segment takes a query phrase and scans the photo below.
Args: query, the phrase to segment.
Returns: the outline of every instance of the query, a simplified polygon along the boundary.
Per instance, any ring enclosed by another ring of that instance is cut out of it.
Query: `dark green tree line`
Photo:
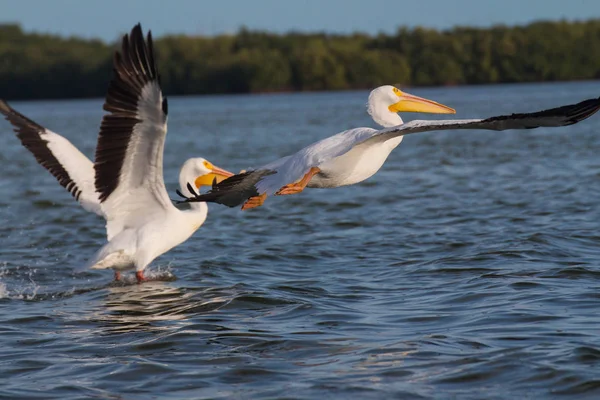
[[[168,36],[155,41],[164,89],[167,94],[243,93],[256,92],[322,90],[369,88],[383,84],[412,85],[451,85],[593,79],[600,78],[600,19],[581,22],[536,22],[526,26],[479,28],[459,27],[443,31],[420,28],[399,28],[396,34],[371,36],[363,34],[342,35],[289,33],[282,35],[241,29],[237,34],[212,37]],[[0,98],[16,99],[94,97],[104,95],[111,72],[112,54],[117,45],[105,42],[23,32],[18,25],[0,25]]]

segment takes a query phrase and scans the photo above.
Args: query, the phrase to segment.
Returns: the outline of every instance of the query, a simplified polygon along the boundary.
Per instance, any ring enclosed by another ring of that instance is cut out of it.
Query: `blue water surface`
[[[156,260],[148,270],[154,281],[136,285],[131,275],[124,284],[113,283],[110,271],[75,272],[105,241],[104,220],[83,210],[21,146],[7,122],[0,123],[2,176],[0,182],[0,398],[112,398],[116,399],[263,398],[314,399],[454,398],[479,399],[597,398],[600,394],[600,117],[595,116],[579,124],[563,128],[500,132],[448,131],[407,136],[375,177],[355,186],[326,190],[310,189],[298,195],[272,198],[261,208],[246,212],[211,204],[207,222],[190,240]],[[170,97],[169,131],[165,151],[165,181],[174,198],[180,164],[189,157],[203,156],[219,166],[236,171],[269,162],[314,141],[352,127],[374,125],[364,110],[368,91],[347,92],[191,97]],[[551,108],[600,95],[600,82],[411,89],[412,93],[455,107],[459,119]],[[102,112],[102,99],[67,101],[13,102],[14,108],[67,138],[92,157]],[[409,114],[404,119],[445,117]]]

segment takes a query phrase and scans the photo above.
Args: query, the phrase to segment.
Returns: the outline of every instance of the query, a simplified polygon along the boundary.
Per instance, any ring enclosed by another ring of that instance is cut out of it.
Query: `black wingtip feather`
[[[164,99],[163,97],[162,107],[163,113],[166,115],[168,115],[168,102],[166,96]]]
[[[251,170],[230,177],[224,180],[219,183],[213,182],[212,190],[204,194],[194,195],[183,202],[212,202],[224,205],[230,207],[235,207],[241,204],[249,198],[255,196],[259,195],[256,187],[256,183],[266,176],[271,175],[276,173],[276,171],[270,170]]]
[[[193,186],[189,183],[187,183],[187,188],[192,195],[197,197],[198,195],[198,193],[194,190]]]
[[[5,101],[0,98],[0,113],[12,124],[17,135],[23,146],[29,150],[34,156],[40,165],[47,169],[68,192],[78,201],[82,191],[80,189],[63,166],[48,147],[48,142],[43,137],[46,133],[46,129],[42,126],[15,110]]]
[[[103,108],[110,113],[103,117],[98,140],[94,165],[95,171],[95,186],[101,202],[105,201],[118,186],[124,161],[134,127],[141,122],[138,115],[138,104],[142,96],[143,89],[150,83],[159,84],[151,33],[148,31],[147,42],[143,35],[141,23],[134,26],[129,35],[124,35],[120,51],[115,52],[113,64],[113,77],[109,85],[105,102]],[[167,101],[163,96],[162,102],[156,106],[164,111],[163,117],[166,122]]]
[[[600,97],[598,98],[588,99],[575,104],[567,105],[532,113],[517,113],[508,115],[492,117],[485,120],[482,122],[490,122],[513,119],[555,118],[562,118],[561,124],[556,126],[566,126],[575,124],[588,118],[600,110]],[[526,129],[533,129],[540,126],[536,124],[537,125],[524,127]]]

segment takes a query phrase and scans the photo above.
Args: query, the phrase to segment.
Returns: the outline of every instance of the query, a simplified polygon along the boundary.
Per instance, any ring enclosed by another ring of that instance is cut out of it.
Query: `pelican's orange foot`
[[[241,210],[245,210],[261,206],[264,202],[266,199],[267,195],[268,194],[264,193],[261,195],[252,197],[247,200],[243,205],[241,209]]]
[[[278,195],[287,195],[296,194],[302,192],[308,184],[314,175],[318,174],[321,170],[317,167],[312,167],[303,177],[302,179],[296,182],[288,184],[280,188],[275,194]]]
[[[115,281],[120,281],[121,279],[121,273],[118,271],[114,271],[114,277]]]
[[[143,271],[136,271],[136,277],[138,284],[142,282],[147,280],[144,275]]]
[[[286,185],[279,189],[275,194],[278,195],[290,195],[299,193],[303,191],[305,187],[297,183],[293,183]]]

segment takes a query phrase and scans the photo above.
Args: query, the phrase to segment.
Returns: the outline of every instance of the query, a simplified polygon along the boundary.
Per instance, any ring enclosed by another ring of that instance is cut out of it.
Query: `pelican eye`
[[[399,88],[393,87],[393,91],[396,95],[400,97],[401,95],[402,97],[402,92],[398,89]]]
[[[206,161],[205,161],[203,163],[205,167],[206,168],[213,171],[214,167],[210,162]]]

